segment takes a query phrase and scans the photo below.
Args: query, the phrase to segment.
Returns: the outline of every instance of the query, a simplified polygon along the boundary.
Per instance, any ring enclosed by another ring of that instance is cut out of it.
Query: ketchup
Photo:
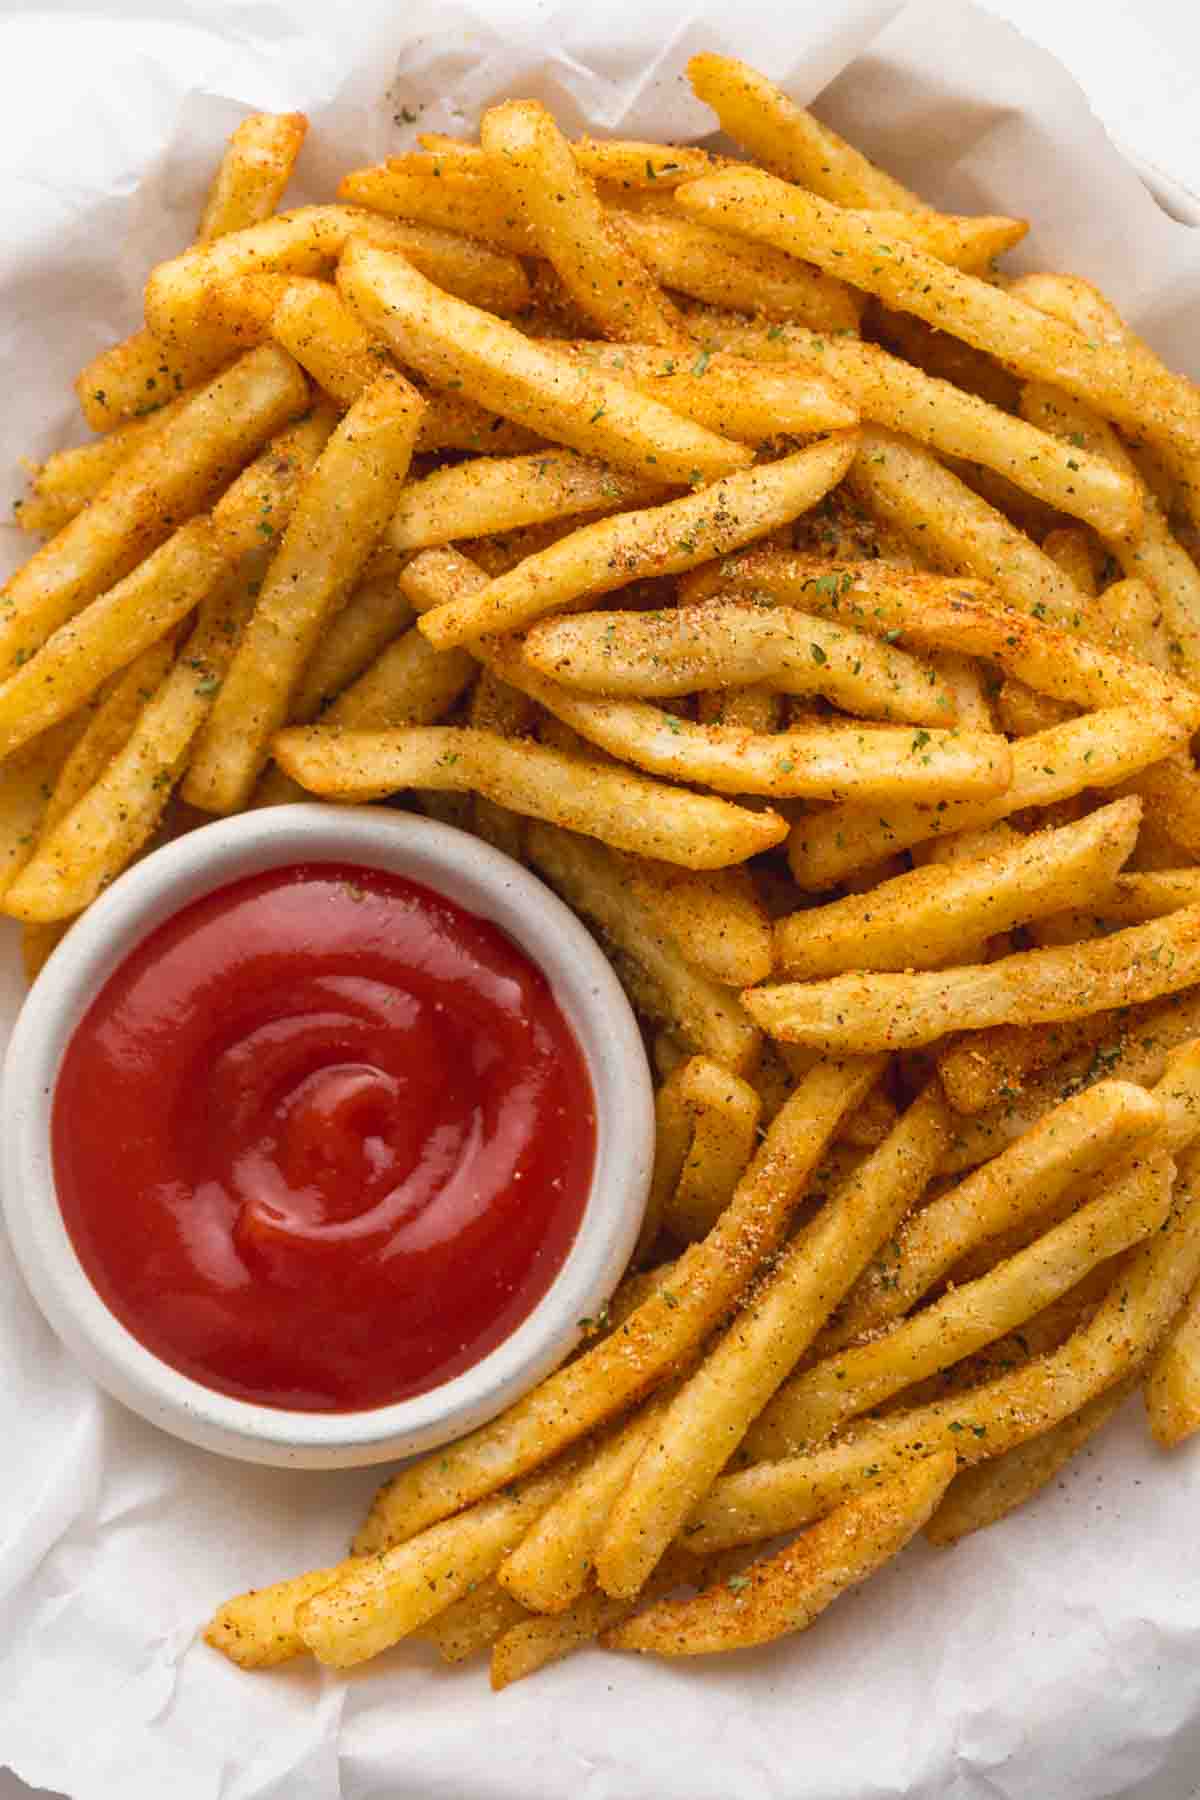
[[[596,1153],[593,1097],[584,1058],[540,970],[496,927],[422,885],[393,874],[348,865],[302,864],[253,876],[196,901],[160,927],[121,964],[78,1025],[64,1057],[53,1100],[52,1149],[61,1210],[81,1263],[107,1306],[142,1343],[188,1377],[245,1400],[315,1412],[373,1408],[421,1393],[465,1370],[512,1333],[542,1297],[565,1260],[582,1217]]]

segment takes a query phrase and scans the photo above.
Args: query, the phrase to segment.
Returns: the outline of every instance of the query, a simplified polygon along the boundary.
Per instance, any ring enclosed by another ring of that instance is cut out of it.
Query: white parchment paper
[[[1135,1405],[1054,1490],[999,1527],[945,1554],[919,1546],[793,1643],[727,1660],[670,1665],[589,1653],[493,1698],[481,1669],[444,1671],[421,1646],[401,1647],[346,1682],[305,1667],[254,1678],[238,1674],[199,1642],[198,1626],[227,1594],[339,1555],[376,1477],[258,1471],[179,1446],[101,1397],[73,1366],[35,1312],[0,1240],[0,1758],[29,1781],[86,1800],[541,1800],[1101,1800],[1188,1800],[1200,1780],[1200,1449],[1163,1456],[1148,1445]],[[682,13],[656,0],[551,7],[526,0],[480,0],[478,13],[449,5],[252,0],[49,0],[37,11],[0,17],[0,346],[6,377],[0,436],[3,499],[20,491],[18,461],[79,437],[68,381],[87,355],[133,327],[146,266],[185,242],[222,139],[247,109],[304,108],[313,120],[299,196],[328,194],[336,173],[406,144],[405,108],[430,128],[463,129],[494,97],[537,93],[571,126],[654,135],[702,136],[712,123],[680,78],[685,57],[698,48],[730,49],[755,60],[930,198],[946,207],[1028,213],[1037,223],[1020,260],[1094,276],[1175,363],[1200,378],[1200,234],[1166,220],[1119,158],[1064,71],[997,21],[951,0],[706,4]],[[0,1019],[11,1020],[21,993],[14,937],[0,939]],[[0,553],[14,563],[21,546],[5,525]]]

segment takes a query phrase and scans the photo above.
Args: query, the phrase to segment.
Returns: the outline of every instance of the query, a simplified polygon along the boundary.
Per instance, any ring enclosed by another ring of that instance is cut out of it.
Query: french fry
[[[842,206],[920,213],[927,210],[918,197],[876,166],[806,110],[800,108],[761,73],[739,59],[708,53],[691,57],[686,71],[695,95],[715,111],[723,130],[766,168]]]
[[[370,1557],[353,1559],[333,1582],[320,1588],[297,1608],[298,1634],[321,1663],[338,1668],[354,1667],[416,1631],[489,1576],[572,1475],[576,1460],[569,1456],[552,1469],[541,1471],[512,1488]]]
[[[699,869],[724,867],[780,840],[786,828],[776,814],[753,813],[712,798],[665,788],[630,770],[596,764],[531,743],[503,740],[494,734],[450,727],[340,733],[320,726],[277,733],[272,751],[282,767],[311,791],[361,802],[407,788],[479,793],[522,813],[593,836],[622,849]]]
[[[758,444],[780,435],[819,432],[848,428],[858,423],[858,412],[833,381],[813,365],[770,366],[723,353],[692,349],[683,356],[654,347],[633,345],[611,346],[584,341],[562,346],[562,352],[625,381],[667,404],[671,409],[722,435]]]
[[[332,701],[322,717],[326,725],[354,731],[371,731],[432,724],[449,712],[471,683],[479,666],[464,651],[434,651],[415,628],[408,630],[383,649],[377,658]]]
[[[292,697],[288,723],[307,723],[318,717],[337,695],[373,664],[386,647],[401,636],[411,624],[415,613],[399,588],[396,575],[388,572],[372,576],[369,568],[362,581],[325,630]]]
[[[1107,891],[1135,843],[1142,808],[1126,799],[1111,802],[1076,823],[1021,839],[1012,848],[978,860],[919,869],[858,895],[789,915],[775,926],[776,969],[796,979],[814,980],[857,970],[910,970],[954,962],[964,943],[970,946],[1032,919],[1048,916]]]
[[[381,165],[350,171],[339,181],[338,200],[401,220],[460,235],[520,257],[536,253],[527,228],[503,192],[484,176],[481,166],[468,169],[438,168],[438,158],[430,159],[427,171],[421,158],[422,169]]]
[[[840,1118],[860,1099],[881,1072],[879,1058],[845,1064],[819,1064],[777,1116],[731,1203],[706,1239],[683,1252],[669,1286],[653,1294],[626,1322],[620,1333],[563,1367],[494,1422],[470,1434],[449,1449],[409,1465],[382,1488],[355,1545],[364,1554],[411,1535],[542,1462],[647,1391],[702,1341],[744,1288],[760,1262],[778,1246],[789,1217]]]
[[[1070,578],[1078,588],[1092,598],[1096,598],[1100,591],[1101,547],[1092,534],[1076,526],[1054,529],[1043,541],[1042,548]]]
[[[528,1611],[501,1587],[495,1577],[487,1578],[412,1634],[432,1644],[445,1662],[455,1664],[463,1662],[487,1648],[506,1633],[530,1618]]]
[[[772,958],[771,928],[748,871],[738,868],[695,874],[681,872],[677,865],[641,860],[627,864],[628,879],[642,907],[660,921],[664,930],[691,964],[719,982],[739,988],[770,973]],[[760,973],[745,976],[752,968]]]
[[[693,1057],[685,1061],[659,1092],[658,1115],[661,1121],[667,1111],[678,1111],[678,1143],[672,1142],[660,1211],[663,1224],[679,1242],[692,1242],[708,1234],[730,1200],[751,1159],[756,1145],[761,1103],[754,1087],[707,1057]],[[668,1135],[673,1141],[677,1133],[669,1129]]]
[[[997,1522],[1048,1486],[1069,1460],[1095,1436],[1126,1401],[1136,1384],[1135,1378],[1127,1378],[1102,1393],[1060,1424],[1010,1449],[995,1459],[965,1469],[955,1477],[925,1528],[927,1541],[946,1548],[969,1534]]]
[[[577,618],[551,619],[535,626],[526,638],[524,654],[533,667],[566,686],[611,697],[663,697],[760,683],[767,689],[795,695],[823,695],[847,712],[863,717],[925,725],[944,725],[955,722],[953,698],[926,663],[856,629],[741,600],[715,599],[669,612],[592,612]]]
[[[1200,900],[1200,869],[1180,868],[1119,875],[1103,898],[1079,913],[1079,937],[1091,935],[1097,923],[1102,922],[1106,925],[1143,923]]]
[[[696,336],[738,356],[766,362],[768,366],[799,360],[806,368],[816,362],[858,408],[863,419],[925,445],[944,456],[965,459],[990,468],[1046,504],[1088,522],[1113,536],[1137,530],[1142,518],[1141,483],[1099,454],[1059,440],[1042,419],[1026,421],[925,372],[876,345],[845,335],[822,334],[792,323],[770,331],[760,326],[707,319]],[[1059,565],[1072,580],[1072,569]]]
[[[481,405],[566,445],[642,475],[660,476],[665,483],[712,479],[748,464],[752,455],[745,446],[720,438],[619,382],[585,369],[529,340],[497,318],[439,291],[403,258],[354,239],[338,266],[338,289],[372,331],[389,343],[399,358],[442,388],[463,382]]]
[[[758,171],[738,169],[706,177],[678,188],[675,201],[687,214],[809,261],[987,352],[1016,374],[1051,382],[1177,456],[1194,458],[1200,451],[1200,396],[1114,342],[1102,345],[984,281],[952,268],[914,245],[888,241],[866,215],[852,213]]]
[[[654,272],[664,286],[708,305],[765,315],[770,320],[801,319],[817,330],[857,332],[860,313],[858,298],[844,284],[807,263],[764,246],[735,240],[696,221],[678,215],[621,209],[615,215],[617,225],[637,257]]]
[[[1144,1383],[1144,1398],[1150,1429],[1156,1441],[1165,1448],[1172,1448],[1193,1436],[1200,1427],[1200,1288],[1198,1284],[1186,1298],[1161,1348],[1146,1371]]]
[[[642,505],[661,497],[663,489],[653,482],[570,451],[549,449],[517,457],[478,457],[437,470],[403,488],[385,540],[396,552],[406,552],[591,512],[610,512],[623,505]]]
[[[129,574],[63,626],[0,687],[0,757],[9,756],[39,732],[67,717],[106,681],[176,626],[222,580],[228,565],[208,518],[199,516],[182,526]]]
[[[439,648],[521,626],[586,596],[610,592],[639,576],[677,573],[737,548],[798,516],[819,500],[844,474],[854,454],[855,437],[850,433],[835,436],[774,462],[727,476],[687,496],[584,526],[495,581],[471,604],[460,602],[425,614],[421,627]]]
[[[98,699],[84,730],[62,766],[46,804],[41,829],[43,837],[70,812],[128,740],[146,703],[151,699],[172,662],[175,647],[168,636],[150,645],[113,679],[110,689]]]
[[[940,796],[997,793],[1009,785],[1012,760],[1005,740],[994,734],[879,726],[819,726],[755,735],[735,726],[698,725],[644,702],[584,698],[537,674],[525,663],[518,645],[491,640],[484,655],[494,669],[594,745],[652,774],[709,787],[723,793],[833,799],[849,792],[879,800],[906,795],[932,800]]]
[[[259,113],[245,118],[230,137],[208,193],[198,228],[197,238],[202,243],[263,221],[273,214],[286,187],[307,132],[307,120],[302,113],[279,114]]]
[[[859,1426],[853,1434],[813,1453],[782,1462],[762,1463],[718,1481],[690,1523],[686,1546],[699,1554],[794,1528],[832,1507],[867,1481],[945,1448],[956,1451],[960,1464],[970,1466],[998,1455],[1055,1426],[1121,1380],[1153,1351],[1200,1269],[1200,1209],[1192,1159],[1180,1173],[1168,1222],[1122,1261],[1100,1306],[1062,1347],[966,1392]],[[1173,1166],[1168,1158],[1151,1154],[1142,1165],[1147,1182],[1169,1189]]]
[[[243,1669],[271,1668],[307,1652],[297,1628],[296,1615],[300,1606],[346,1572],[345,1561],[242,1594],[220,1606],[204,1630],[205,1641]]]
[[[84,909],[151,839],[233,656],[235,642],[254,602],[245,577],[232,576],[219,583],[201,602],[196,625],[169,671],[142,708],[125,742],[75,805],[44,832],[31,859],[2,900],[5,911],[30,922],[45,922],[70,918]]]
[[[33,500],[44,507],[45,525],[33,523],[37,514],[23,501],[15,521],[25,529],[59,530],[88,505],[123,464],[127,463],[134,451],[147,443],[194,398],[189,390],[142,418],[136,418],[83,445],[52,453],[32,474]]]
[[[616,139],[593,139],[585,136],[569,143],[577,167],[595,180],[636,191],[669,192],[682,182],[727,165],[728,159],[699,147]],[[387,168],[398,173],[482,174],[486,170],[485,155],[481,146],[436,133],[418,133],[423,152],[397,155],[387,158]]]
[[[226,346],[166,345],[145,328],[96,355],[79,373],[74,384],[82,415],[91,430],[107,434],[124,424],[148,422],[155,412],[199,383],[209,382],[232,357]]]
[[[34,738],[0,767],[0,897],[30,858],[43,823],[51,794],[66,761],[87,726],[86,714],[78,712]]]
[[[788,1548],[749,1566],[746,1572],[689,1600],[663,1602],[604,1632],[604,1647],[670,1656],[710,1654],[767,1643],[810,1626],[834,1600],[892,1559],[925,1526],[954,1476],[956,1457],[949,1448],[895,1472],[890,1478],[845,1501]]]
[[[938,1070],[948,1098],[958,1114],[975,1114],[1018,1094],[1029,1078],[1061,1062],[1075,1051],[1098,1044],[1111,1030],[1111,1021],[1105,1013],[1082,1019],[1035,1026],[1006,1025],[953,1038],[937,1053]]]
[[[766,1281],[684,1387],[654,1431],[611,1512],[595,1557],[598,1582],[613,1597],[633,1597],[759,1414],[815,1337],[830,1313],[924,1189],[948,1143],[948,1113],[936,1082],[916,1101],[882,1145],[791,1244]]]
[[[972,1249],[1045,1214],[1063,1196],[1106,1166],[1145,1149],[1147,1139],[1164,1125],[1164,1108],[1160,1100],[1129,1081],[1107,1079],[1061,1101],[998,1155],[922,1208],[902,1227],[895,1240],[862,1279],[817,1347],[824,1356],[908,1311]]]
[[[421,408],[420,396],[397,374],[383,374],[349,412],[329,440],[303,488],[266,575],[260,595],[194,753],[185,786],[185,799],[207,811],[228,812],[244,804],[269,754],[271,736],[285,720],[290,700],[326,622],[355,582],[382,531],[406,474]]]
[[[746,1450],[754,1459],[781,1458],[823,1441],[854,1416],[872,1410],[917,1381],[923,1380],[1014,1330],[1075,1287],[1094,1268],[1161,1228],[1170,1204],[1169,1192],[1146,1184],[1135,1172],[1109,1181],[1099,1194],[1062,1222],[976,1280],[959,1283],[939,1299],[868,1343],[846,1348],[794,1378],[776,1397],[769,1416],[761,1418],[746,1439]]]
[[[573,300],[607,338],[686,347],[690,340],[682,318],[655,283],[646,267],[631,256],[618,228],[598,198],[591,178],[579,167],[568,142],[546,109],[534,101],[507,101],[486,111],[479,127],[485,177],[494,181],[527,231],[531,247],[555,268]]]
[[[989,964],[900,976],[890,973],[839,976],[809,985],[786,983],[746,990],[742,997],[750,1012],[770,1035],[828,1052],[865,1052],[919,1047],[936,1041],[948,1031],[979,1029],[1006,1023],[1029,1024],[1082,1017],[1099,1011],[1141,1003],[1184,988],[1200,980],[1200,909],[1184,908],[1168,916],[1085,944],[1019,953]]]
[[[991,800],[945,802],[924,806],[889,803],[885,816],[861,805],[840,805],[799,821],[789,839],[789,866],[801,889],[818,892],[828,889],[851,872],[933,838],[992,825],[1032,807],[1047,807],[1088,789],[1113,787],[1175,750],[1181,742],[1181,723],[1175,714],[1123,707],[1098,711],[1025,738],[1012,746],[1011,782]]]
[[[120,466],[89,506],[10,578],[3,591],[0,613],[0,673],[11,673],[96,596],[120,580],[169,537],[171,530],[200,508],[223,477],[227,480],[272,434],[307,407],[308,385],[292,359],[272,345],[251,352],[197,395]]]

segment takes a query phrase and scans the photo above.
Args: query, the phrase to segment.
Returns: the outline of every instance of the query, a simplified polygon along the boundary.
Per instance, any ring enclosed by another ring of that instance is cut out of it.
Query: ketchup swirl
[[[425,887],[389,872],[311,863],[251,877],[192,904],[153,933],[112,975],[71,1038],[54,1093],[53,1151],[60,1206],[80,1259],[106,1304],[143,1343],[176,1368],[217,1390],[267,1404],[322,1412],[376,1407],[425,1391],[463,1371],[503,1340],[537,1304],[565,1260],[581,1219],[595,1156],[593,1094],[581,1052],[541,972],[500,930]]]

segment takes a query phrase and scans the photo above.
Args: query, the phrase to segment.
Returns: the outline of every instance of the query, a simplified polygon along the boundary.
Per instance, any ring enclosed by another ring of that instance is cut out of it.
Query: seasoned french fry
[[[243,1594],[221,1605],[203,1632],[205,1641],[243,1669],[273,1667],[307,1652],[297,1628],[296,1613],[302,1604],[339,1578],[349,1566],[344,1561]]]
[[[765,1405],[816,1336],[827,1317],[926,1186],[948,1143],[948,1113],[936,1082],[913,1105],[876,1152],[790,1245],[766,1281],[669,1407],[616,1500],[596,1552],[596,1572],[601,1587],[616,1598],[634,1596]]]
[[[689,215],[807,260],[989,353],[1017,374],[1049,381],[1178,456],[1194,458],[1200,451],[1200,396],[1132,354],[1120,343],[1099,343],[974,276],[960,272],[912,244],[890,243],[866,215],[853,213],[761,172],[740,168],[705,177],[677,189],[675,202]]]
[[[93,500],[121,466],[128,462],[134,451],[147,443],[195,397],[188,390],[143,418],[136,418],[83,445],[52,453],[30,476],[36,503],[44,505],[45,525],[33,523],[37,515],[26,501],[21,504],[15,520],[22,528],[59,530]]]
[[[150,645],[114,678],[110,689],[98,701],[84,730],[61,768],[46,805],[40,833],[43,837],[66,816],[89,789],[127,741],[145,704],[151,699],[170,666],[176,648],[167,636]]]
[[[701,874],[682,873],[677,865],[643,860],[628,863],[627,876],[641,905],[656,919],[691,964],[721,983],[741,987],[770,973],[772,958],[771,927],[748,872],[738,867]],[[760,971],[757,975],[744,976],[749,969]]]
[[[900,976],[890,973],[839,976],[807,985],[788,983],[746,990],[742,998],[753,1016],[770,1035],[828,1052],[863,1052],[919,1047],[936,1041],[948,1031],[971,1030],[1007,1023],[1028,1024],[1087,1016],[1098,1011],[1141,1003],[1189,986],[1200,979],[1200,909],[1184,908],[1166,917],[1085,944],[1019,953],[989,964]]]
[[[1168,1222],[1123,1260],[1099,1309],[1061,1347],[977,1388],[863,1425],[831,1446],[785,1462],[764,1463],[718,1481],[691,1521],[685,1544],[697,1554],[794,1528],[834,1506],[866,1481],[944,1448],[955,1450],[960,1463],[970,1466],[1000,1454],[1062,1422],[1127,1375],[1154,1349],[1200,1269],[1200,1200],[1196,1193],[1194,1151],[1180,1173]],[[1147,1181],[1169,1189],[1173,1167],[1169,1158],[1151,1154],[1142,1165]]]
[[[449,727],[339,733],[324,727],[278,732],[273,741],[273,754],[286,771],[314,792],[361,801],[409,788],[480,793],[518,812],[597,837],[622,849],[699,869],[725,867],[779,841],[787,828],[777,814],[752,812],[715,799],[666,788],[630,770],[599,765],[528,742],[509,742],[493,734]]]
[[[659,1092],[658,1118],[667,1127],[668,1153],[660,1210],[661,1220],[678,1242],[693,1242],[710,1231],[735,1191],[756,1147],[761,1102],[754,1087],[707,1057],[693,1057],[682,1063]]]
[[[525,224],[497,185],[483,175],[482,167],[467,169],[439,168],[439,158],[430,159],[427,173],[423,157],[421,170],[381,165],[350,171],[339,182],[338,198],[356,207],[462,236],[522,257],[536,253]]]
[[[64,919],[81,912],[151,839],[233,655],[236,640],[252,606],[255,580],[235,575],[219,583],[201,602],[196,625],[169,671],[145,703],[125,741],[95,781],[64,816],[48,824],[28,865],[4,897],[3,907],[14,916],[36,923]]]
[[[176,626],[221,580],[229,566],[207,517],[199,517],[182,526],[128,575],[64,625],[0,687],[0,756],[8,756],[36,734],[68,716],[116,672]]]
[[[479,130],[486,177],[492,178],[527,231],[531,247],[546,258],[556,270],[575,303],[596,323],[603,335],[619,340],[686,347],[690,339],[682,318],[624,242],[620,232],[598,198],[591,178],[579,167],[568,142],[546,109],[533,101],[508,101],[485,112]]]
[[[823,1356],[906,1312],[974,1247],[1047,1212],[1058,1199],[1091,1175],[1144,1147],[1151,1134],[1162,1129],[1165,1109],[1157,1097],[1125,1080],[1105,1080],[1060,1102],[1000,1154],[921,1209],[902,1228],[895,1241],[858,1285],[817,1347]]]
[[[445,1662],[455,1664],[468,1660],[493,1644],[499,1638],[530,1618],[528,1611],[501,1587],[495,1577],[491,1575],[412,1634],[434,1645]]]
[[[431,724],[444,716],[467,689],[479,666],[463,651],[434,651],[414,627],[394,640],[359,676],[333,700],[323,715],[324,724],[353,731],[371,731]]]
[[[779,88],[751,66],[735,58],[709,53],[692,56],[686,70],[695,95],[715,110],[723,130],[771,171],[843,206],[921,213],[926,210],[923,202],[805,110],[796,106]]]
[[[998,1521],[1044,1489],[1076,1453],[1107,1423],[1133,1391],[1137,1379],[1128,1377],[1101,1394],[1059,1424],[992,1459],[965,1469],[955,1477],[925,1528],[925,1537],[942,1548]]]
[[[570,451],[549,450],[508,458],[479,457],[438,470],[404,487],[385,539],[394,551],[405,552],[591,512],[610,512],[624,504],[645,504],[662,496],[661,485]]]
[[[83,416],[90,429],[105,434],[126,423],[141,423],[196,384],[209,381],[232,357],[226,346],[166,345],[144,328],[127,339],[97,354],[78,374],[74,386]]]
[[[383,374],[349,412],[329,440],[302,491],[264,580],[262,591],[193,755],[185,786],[185,799],[207,811],[228,812],[244,804],[268,756],[271,736],[285,720],[291,698],[326,622],[355,582],[386,523],[407,470],[421,407],[419,396],[398,374]]]
[[[974,1281],[959,1283],[940,1299],[864,1345],[848,1347],[789,1381],[748,1435],[745,1449],[754,1459],[781,1458],[824,1440],[852,1417],[880,1406],[885,1400],[1012,1331],[1076,1286],[1091,1270],[1161,1228],[1170,1205],[1169,1191],[1145,1184],[1138,1171],[1112,1179],[1094,1199],[1026,1247]]]
[[[603,1633],[603,1646],[668,1656],[709,1654],[762,1644],[807,1628],[840,1595],[875,1572],[901,1550],[928,1521],[954,1475],[957,1457],[947,1448],[899,1470],[874,1487],[848,1499],[791,1545],[772,1557],[751,1564],[745,1574],[685,1601],[664,1602]]]
[[[365,1554],[408,1536],[534,1467],[647,1391],[688,1352],[700,1344],[781,1239],[789,1217],[839,1120],[867,1091],[880,1072],[879,1058],[844,1064],[819,1064],[777,1116],[731,1203],[705,1241],[690,1247],[677,1263],[671,1284],[644,1301],[618,1334],[562,1368],[494,1422],[470,1434],[448,1450],[409,1465],[382,1488],[355,1544]]]
[[[123,577],[170,536],[169,532],[201,507],[223,476],[228,479],[272,434],[306,408],[308,386],[293,360],[273,345],[249,353],[197,395],[120,466],[89,506],[10,578],[3,591],[3,609],[0,615],[0,674],[13,671],[92,599]]]
[[[798,359],[806,368],[816,362],[859,409],[862,419],[901,434],[948,457],[965,459],[992,469],[1044,503],[1093,524],[1099,530],[1116,536],[1137,529],[1143,516],[1139,482],[1099,454],[1060,441],[1041,418],[1029,422],[931,375],[876,345],[843,335],[822,335],[794,323],[769,331],[760,326],[711,318],[695,325],[698,337],[736,355],[777,365]],[[1072,569],[1059,563],[1071,580]],[[945,483],[942,491],[956,491]]]
[[[765,315],[769,319],[784,320],[798,318],[817,330],[857,332],[861,305],[851,289],[806,262],[767,247],[737,240],[681,215],[621,209],[615,222],[639,259],[650,267],[664,286],[709,305]]]
[[[245,118],[230,137],[206,199],[197,234],[201,243],[261,222],[273,214],[286,187],[307,132],[307,120],[302,113],[279,114],[259,113]]]
[[[1035,1026],[1005,1025],[951,1039],[937,1054],[938,1069],[948,1098],[958,1114],[980,1113],[997,1102],[1015,1097],[1027,1080],[1078,1050],[1098,1043],[1111,1031],[1111,1020],[1103,1013],[1088,1018]]]
[[[316,718],[344,689],[374,663],[387,646],[402,635],[412,623],[414,611],[399,588],[396,575],[388,572],[372,576],[369,567],[366,576],[325,630],[291,699],[288,723],[306,723]]]
[[[441,648],[489,633],[512,630],[584,596],[610,592],[639,576],[677,573],[729,552],[789,521],[816,503],[845,474],[855,451],[854,433],[833,436],[773,463],[732,474],[689,496],[587,525],[492,583],[473,603],[459,602],[424,615],[421,628]]]
[[[503,1495],[498,1495],[372,1556],[354,1559],[332,1583],[323,1586],[298,1606],[296,1618],[301,1639],[322,1663],[339,1668],[351,1667],[375,1655],[421,1627],[491,1573],[568,1481],[575,1466],[570,1456],[548,1471],[540,1471]]]
[[[33,739],[0,767],[0,896],[4,893],[31,856],[44,819],[50,795],[66,761],[89,722],[85,713],[79,711]]]
[[[629,189],[669,192],[682,182],[727,165],[729,160],[699,147],[616,139],[593,139],[585,136],[571,142],[570,149],[578,167],[593,179]],[[393,172],[483,174],[486,166],[482,147],[437,133],[418,133],[423,152],[389,156],[387,165]]]
[[[1076,823],[1019,840],[1012,848],[978,860],[919,869],[860,894],[790,915],[775,924],[776,970],[794,978],[812,980],[858,970],[914,970],[956,961],[961,949],[1035,918],[1045,917],[1106,892],[1135,843],[1142,808],[1126,799],[1112,802]]]
[[[369,328],[390,344],[400,358],[441,387],[464,382],[481,405],[581,452],[669,483],[711,479],[750,463],[748,448],[720,438],[619,382],[588,370],[529,340],[511,326],[436,289],[406,260],[354,239],[343,256],[338,271],[338,288]]]
[[[1165,1341],[1146,1373],[1144,1385],[1144,1398],[1151,1431],[1156,1441],[1165,1448],[1172,1448],[1193,1436],[1200,1427],[1200,1288],[1198,1284],[1185,1299]]]
[[[684,416],[720,434],[756,443],[781,435],[844,429],[857,424],[859,413],[834,382],[811,364],[783,366],[755,363],[743,357],[692,349],[682,356],[649,346],[625,345],[618,347],[584,341],[561,346],[562,352],[644,391]]]
[[[1047,807],[1088,789],[1112,787],[1180,747],[1182,726],[1175,714],[1122,707],[1091,713],[1023,739],[1012,746],[1011,782],[991,800],[953,801],[926,806],[889,802],[885,815],[861,805],[840,805],[799,821],[789,838],[789,862],[794,879],[805,890],[821,892],[854,871],[932,838],[989,826],[1031,807]]]
[[[663,697],[760,683],[767,689],[795,695],[822,694],[851,715],[923,725],[944,725],[955,722],[953,697],[928,666],[907,653],[850,627],[744,601],[715,599],[669,612],[600,612],[541,622],[526,637],[524,654],[533,667],[566,686],[613,697]]]

